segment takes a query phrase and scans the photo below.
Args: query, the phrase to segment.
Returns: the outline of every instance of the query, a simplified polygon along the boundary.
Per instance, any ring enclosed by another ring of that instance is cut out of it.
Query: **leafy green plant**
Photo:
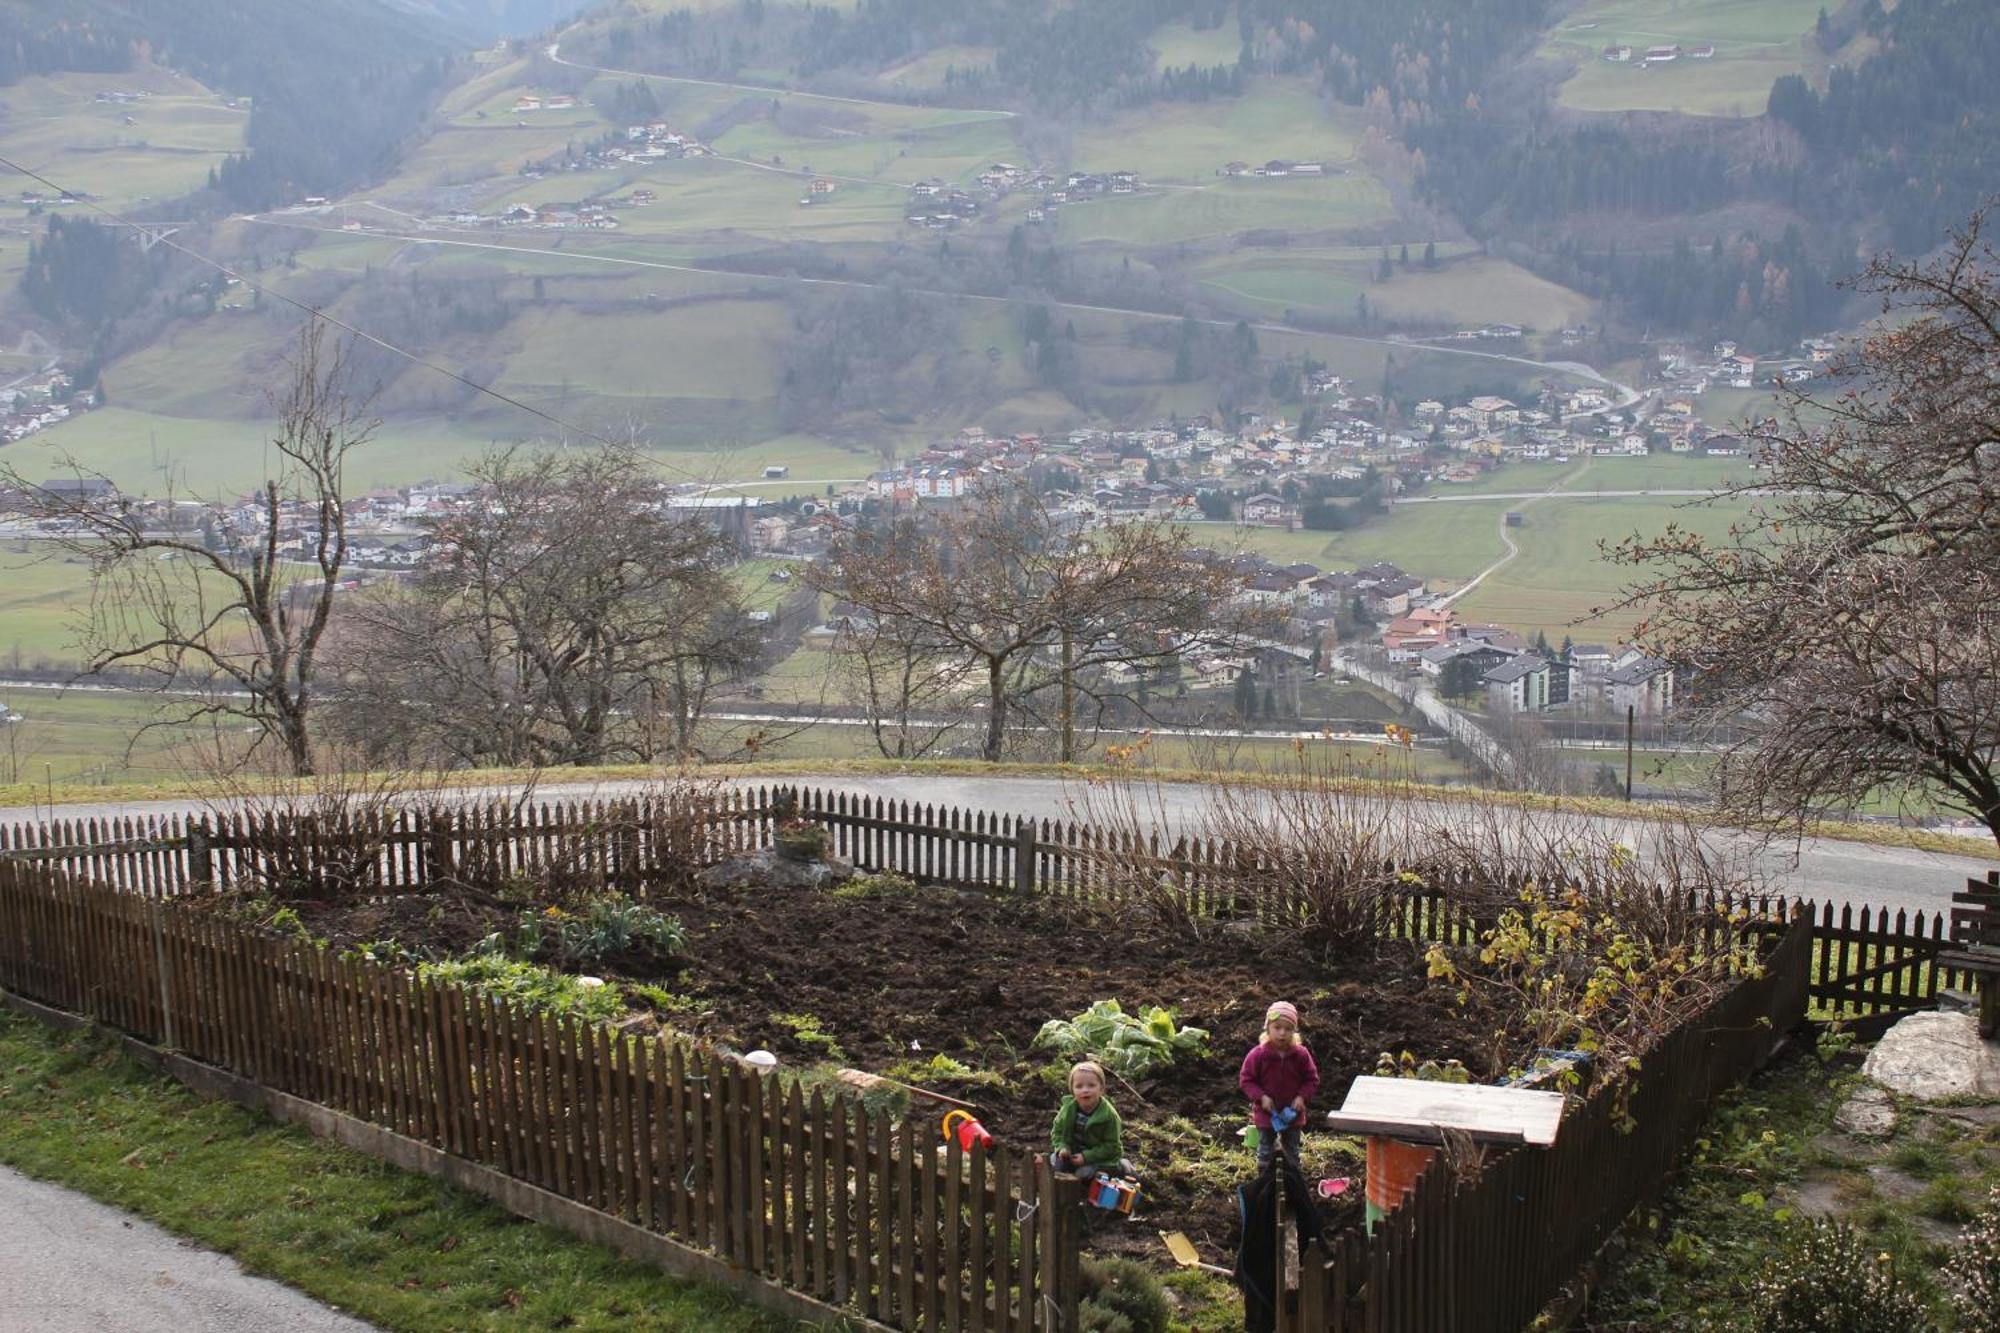
[[[1649,922],[1628,903],[1603,900],[1575,887],[1554,892],[1531,882],[1520,891],[1519,900],[1471,947],[1432,943],[1426,954],[1429,979],[1457,986],[1459,1003],[1513,1020],[1495,1024],[1491,1064],[1506,1068],[1509,1029],[1523,1030],[1532,1048],[1592,1052],[1601,1071],[1637,1068],[1638,1059],[1660,1036],[1703,1009],[1741,979],[1761,975],[1757,938],[1751,931],[1712,933]]]
[[[1877,1252],[1850,1228],[1838,1223],[1813,1221],[1798,1225],[1750,1286],[1747,1303],[1750,1326],[1760,1333],[1932,1333],[1936,1328],[1921,1297],[1900,1277],[1888,1252]]]
[[[845,1060],[845,1055],[834,1037],[823,1030],[820,1019],[809,1013],[775,1013],[770,1016],[773,1023],[785,1029],[797,1043],[829,1060]]]
[[[565,1015],[591,1021],[606,1021],[625,1013],[624,997],[618,986],[602,983],[587,985],[579,978],[492,953],[479,953],[460,960],[418,964],[418,977],[427,981],[465,985],[484,994],[501,998],[524,1012]]]
[[[929,1083],[946,1082],[988,1087],[1003,1087],[1007,1081],[996,1071],[975,1069],[945,1053],[936,1053],[924,1061],[908,1060],[897,1062],[882,1072],[888,1077],[921,1086]]]
[[[385,965],[401,965],[410,961],[412,956],[402,944],[392,939],[361,942],[343,952],[342,959],[349,961],[363,961]]]
[[[1448,1059],[1442,1062],[1427,1058],[1420,1062],[1413,1053],[1406,1050],[1394,1055],[1388,1052],[1380,1052],[1373,1074],[1378,1077],[1399,1078],[1467,1085],[1473,1081],[1470,1071],[1457,1059]]]
[[[1128,1329],[1133,1333],[1167,1333],[1173,1309],[1157,1276],[1142,1264],[1130,1259],[1086,1257],[1081,1261],[1079,1327],[1092,1333],[1107,1333]]]
[[[659,985],[648,983],[634,983],[624,986],[629,996],[646,1004],[658,1014],[690,1011],[699,1007],[699,1001],[693,997],[679,994]]]
[[[672,956],[684,950],[688,939],[678,920],[619,894],[594,896],[574,911],[551,905],[538,912],[522,913],[513,948],[522,956],[562,967],[591,966],[630,949],[641,948],[656,955]]]
[[[1068,1056],[1090,1056],[1114,1073],[1127,1078],[1140,1077],[1173,1064],[1184,1058],[1198,1058],[1207,1052],[1208,1031],[1195,1026],[1177,1027],[1172,1011],[1160,1006],[1149,1006],[1135,1014],[1127,1014],[1115,999],[1099,1000],[1071,1020],[1048,1020],[1036,1035],[1034,1046],[1052,1048]]]
[[[917,892],[919,887],[915,881],[893,872],[882,872],[856,876],[830,889],[831,897],[847,900],[861,900],[909,896]]]

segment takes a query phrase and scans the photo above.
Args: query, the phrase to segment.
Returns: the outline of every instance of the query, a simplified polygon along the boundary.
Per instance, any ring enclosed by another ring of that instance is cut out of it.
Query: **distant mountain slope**
[[[246,154],[218,171],[217,185],[233,206],[267,206],[304,191],[324,193],[350,185],[386,167],[449,78],[456,41],[436,16],[417,15],[378,0],[326,0],[278,4],[268,0],[0,0],[0,84],[29,75],[70,70],[119,72],[141,55],[190,72],[221,93],[253,99]]]
[[[448,29],[482,41],[500,37],[526,36],[574,16],[589,6],[590,0],[393,0],[398,7],[424,18],[435,20]]]

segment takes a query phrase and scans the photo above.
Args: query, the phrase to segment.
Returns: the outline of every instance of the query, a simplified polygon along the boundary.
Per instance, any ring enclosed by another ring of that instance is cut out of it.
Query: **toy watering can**
[[[956,1141],[961,1150],[969,1152],[975,1143],[989,1150],[995,1146],[995,1137],[975,1118],[967,1111],[955,1109],[944,1115],[941,1128],[943,1137],[947,1142]]]
[[[1087,1201],[1099,1208],[1129,1215],[1132,1211],[1140,1192],[1140,1186],[1138,1180],[1128,1177],[1119,1178],[1100,1172],[1089,1186],[1087,1193]]]

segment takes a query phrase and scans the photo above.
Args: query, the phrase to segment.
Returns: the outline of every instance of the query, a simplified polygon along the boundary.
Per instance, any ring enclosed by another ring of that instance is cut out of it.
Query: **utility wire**
[[[620,443],[591,430],[573,424],[491,388],[295,298],[258,283],[234,269],[156,232],[155,242],[239,282],[260,295],[267,295],[295,308],[314,318],[495,400],[552,424],[562,430],[614,448]],[[121,226],[153,231],[152,224],[132,221],[10,159],[0,155],[0,164],[36,181],[65,198],[73,199]],[[687,469],[655,458],[657,464],[697,482],[713,484],[712,479],[704,478]]]

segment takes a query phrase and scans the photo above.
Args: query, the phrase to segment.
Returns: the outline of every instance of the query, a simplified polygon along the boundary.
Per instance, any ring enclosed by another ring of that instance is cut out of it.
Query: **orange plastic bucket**
[[[1436,1149],[1406,1143],[1379,1136],[1372,1136],[1367,1139],[1366,1173],[1367,1218],[1370,1223],[1394,1210],[1417,1182],[1435,1155]]]

